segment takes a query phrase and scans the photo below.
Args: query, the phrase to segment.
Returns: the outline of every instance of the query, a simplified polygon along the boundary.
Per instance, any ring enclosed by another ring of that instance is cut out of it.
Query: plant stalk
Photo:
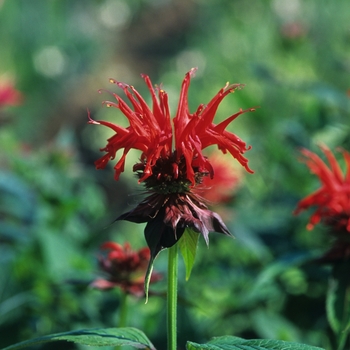
[[[128,294],[124,292],[122,292],[121,295],[120,305],[119,318],[119,325],[118,325],[120,328],[128,326],[127,325],[128,305],[128,300],[127,302],[128,296]]]
[[[118,328],[123,328],[127,326],[128,305],[128,295],[126,292],[122,292],[121,294],[119,310],[119,315]],[[121,346],[117,346],[113,349],[117,350],[121,350],[122,348]]]
[[[178,260],[178,248],[176,244],[168,249],[168,279],[167,302],[167,336],[168,350],[176,350],[177,346],[177,298]]]

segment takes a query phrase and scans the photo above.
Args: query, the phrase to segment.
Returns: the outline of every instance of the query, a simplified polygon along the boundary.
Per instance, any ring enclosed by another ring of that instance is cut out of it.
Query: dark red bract
[[[145,230],[145,238],[151,250],[152,257],[156,256],[160,250],[171,247],[180,239],[186,228],[189,228],[202,234],[207,244],[209,244],[209,232],[218,232],[230,236],[230,232],[219,215],[209,210],[203,202],[193,193],[175,193],[166,195],[155,193],[145,198],[134,210],[120,216],[117,220],[125,220],[137,223],[147,223]]]

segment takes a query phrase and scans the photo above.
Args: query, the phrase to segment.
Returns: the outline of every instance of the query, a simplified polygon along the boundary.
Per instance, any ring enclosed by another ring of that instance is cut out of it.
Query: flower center
[[[175,152],[167,157],[158,159],[152,169],[152,174],[144,180],[146,188],[160,194],[183,193],[190,192],[193,185],[188,179],[187,172],[186,162],[184,157],[182,157],[178,160]],[[141,162],[134,165],[134,170],[139,178],[144,177],[145,163]],[[195,184],[201,184],[203,176],[207,176],[207,172],[199,172],[197,168],[193,168],[195,175]]]

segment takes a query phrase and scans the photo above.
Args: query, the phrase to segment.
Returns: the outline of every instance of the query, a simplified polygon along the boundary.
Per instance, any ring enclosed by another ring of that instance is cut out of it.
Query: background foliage
[[[35,336],[82,328],[115,326],[118,321],[118,291],[102,293],[87,287],[98,274],[96,259],[99,245],[107,240],[130,241],[136,249],[145,245],[141,226],[128,223],[112,223],[125,207],[136,202],[141,192],[131,172],[131,166],[138,156],[128,160],[129,168],[118,183],[113,181],[113,170],[95,171],[93,163],[109,134],[102,128],[86,125],[88,107],[95,119],[124,120],[114,111],[104,109],[99,105],[104,98],[97,93],[98,88],[114,89],[107,83],[110,77],[133,84],[141,93],[146,91],[140,73],[149,74],[154,83],[163,83],[174,111],[183,75],[192,67],[199,67],[190,89],[190,104],[193,111],[199,103],[206,103],[227,81],[247,84],[245,89],[227,98],[219,109],[218,120],[228,116],[240,108],[261,106],[255,113],[242,115],[230,128],[254,148],[247,153],[254,175],[244,175],[243,183],[229,205],[213,207],[222,215],[235,236],[235,241],[212,233],[209,250],[201,239],[191,279],[186,283],[184,266],[181,266],[179,325],[179,346],[187,341],[204,342],[213,336],[226,334],[250,338],[258,337],[297,341],[327,348],[331,338],[325,315],[325,295],[329,270],[310,261],[328,247],[329,240],[320,227],[306,232],[307,214],[295,217],[291,214],[298,200],[318,186],[317,181],[298,160],[298,149],[303,146],[317,151],[316,142],[324,142],[331,148],[342,147],[350,150],[349,134],[350,10],[348,1],[300,0],[249,1],[239,0],[206,1],[194,0],[50,0],[16,1],[2,0],[0,4],[0,79],[11,78],[24,97],[23,105],[1,109],[0,114],[0,317],[0,347]],[[163,348],[165,342],[164,319],[165,281],[155,287],[156,294],[145,306],[142,300],[131,300],[129,326],[142,328],[157,348]],[[161,255],[154,268],[165,272],[164,259]],[[78,348],[73,344],[64,344],[66,349]]]

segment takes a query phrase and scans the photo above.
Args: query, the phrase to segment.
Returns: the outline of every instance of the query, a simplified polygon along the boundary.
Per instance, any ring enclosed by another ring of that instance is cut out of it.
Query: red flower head
[[[110,289],[117,287],[121,288],[126,293],[139,297],[144,296],[144,283],[145,275],[150,258],[150,252],[147,247],[143,248],[136,252],[132,251],[129,243],[125,243],[124,247],[114,242],[106,242],[101,247],[102,250],[108,251],[107,256],[99,256],[99,263],[101,270],[105,272],[107,276],[106,279],[98,278],[90,286],[103,290]],[[162,278],[159,273],[153,273],[150,282],[155,282]]]
[[[344,150],[342,152],[347,168],[346,174],[344,174],[333,154],[326,146],[322,145],[321,148],[331,166],[329,168],[319,156],[305,149],[301,151],[305,157],[304,161],[313,173],[317,175],[321,182],[321,188],[312,193],[298,203],[295,214],[307,209],[312,206],[316,207],[316,210],[311,217],[307,226],[310,231],[314,226],[321,221],[331,229],[330,233],[335,239],[329,250],[320,258],[316,260],[321,263],[334,263],[350,259],[350,161],[350,153]]]
[[[152,111],[134,87],[111,79],[110,81],[120,87],[132,104],[132,110],[118,94],[112,94],[118,102],[104,101],[108,107],[114,107],[120,110],[128,119],[130,123],[130,127],[124,128],[110,122],[89,120],[90,124],[102,124],[112,129],[116,134],[109,139],[106,147],[100,150],[107,153],[95,163],[97,168],[104,168],[109,161],[115,158],[117,150],[124,149],[123,155],[114,167],[116,181],[124,170],[125,159],[128,152],[133,148],[141,151],[141,162],[143,169],[139,182],[144,181],[152,175],[159,177],[166,175],[176,180],[179,176],[179,162],[186,162],[186,177],[193,185],[195,181],[194,167],[213,176],[214,172],[210,163],[201,151],[208,146],[216,144],[223,153],[229,152],[235,158],[252,174],[252,170],[248,166],[248,161],[242,154],[249,149],[243,141],[234,134],[225,130],[228,125],[241,114],[255,109],[241,110],[218,124],[214,124],[213,120],[220,102],[229,94],[242,87],[241,84],[227,85],[221,89],[207,105],[200,105],[195,113],[191,114],[188,108],[188,90],[191,78],[197,69],[193,69],[187,73],[183,82],[176,117],[171,121],[167,93],[161,89],[154,89],[148,75],[142,75],[149,89],[152,99]],[[154,173],[154,168],[158,160],[168,160],[171,158],[169,173],[161,174]],[[173,132],[172,121],[174,128]]]
[[[145,234],[153,258],[162,249],[174,245],[187,227],[202,233],[208,243],[208,232],[215,231],[229,235],[230,233],[218,214],[211,212],[206,206],[191,190],[196,184],[200,184],[204,176],[214,177],[214,170],[208,158],[203,155],[202,150],[214,144],[224,153],[229,152],[249,172],[253,172],[248,166],[248,160],[242,155],[250,148],[236,135],[226,130],[227,126],[240,115],[253,109],[241,110],[217,125],[212,123],[219,105],[226,96],[243,86],[238,84],[224,86],[207,105],[200,104],[195,113],[190,113],[188,106],[188,92],[190,80],[197,69],[193,69],[184,76],[176,116],[171,120],[168,102],[168,94],[162,89],[153,87],[148,76],[142,75],[150,92],[152,103],[151,109],[134,87],[111,79],[110,81],[120,87],[131,103],[131,108],[119,95],[112,93],[117,102],[104,101],[107,106],[119,109],[127,118],[130,124],[127,128],[105,121],[95,121],[90,118],[89,123],[105,125],[115,132],[101,151],[107,152],[95,163],[97,168],[104,168],[110,160],[115,158],[117,151],[123,149],[123,154],[115,166],[115,177],[117,181],[124,168],[126,155],[133,148],[141,151],[140,162],[134,165],[134,170],[151,194],[133,210],[120,216],[117,220],[127,220],[138,223],[147,223]]]
[[[350,233],[350,154],[345,151],[342,152],[347,166],[347,171],[344,175],[339,165],[332,152],[325,145],[319,146],[326,156],[330,166],[329,168],[319,156],[309,150],[303,149],[302,153],[305,157],[303,160],[314,174],[318,176],[321,182],[321,188],[312,193],[298,203],[295,214],[307,209],[312,206],[316,206],[316,210],[311,217],[307,226],[310,231],[314,226],[322,220],[326,224],[332,227],[334,231],[338,231]]]

